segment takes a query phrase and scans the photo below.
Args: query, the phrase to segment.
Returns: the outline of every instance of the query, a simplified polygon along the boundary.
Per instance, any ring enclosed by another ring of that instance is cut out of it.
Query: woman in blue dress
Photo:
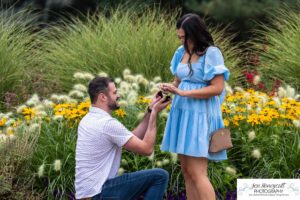
[[[160,86],[163,91],[175,94],[165,129],[164,137],[162,143],[161,150],[177,153],[179,157],[182,171],[184,176],[187,195],[189,200],[210,199],[215,199],[215,193],[213,187],[208,178],[207,174],[208,160],[219,161],[227,159],[226,150],[212,154],[208,150],[211,133],[215,130],[224,127],[221,109],[221,105],[225,94],[224,89],[224,81],[229,79],[229,70],[225,67],[222,54],[219,48],[214,45],[213,39],[204,22],[197,14],[187,14],[177,21],[177,34],[182,44],[176,51],[172,59],[170,69],[175,78],[173,83],[165,83]]]

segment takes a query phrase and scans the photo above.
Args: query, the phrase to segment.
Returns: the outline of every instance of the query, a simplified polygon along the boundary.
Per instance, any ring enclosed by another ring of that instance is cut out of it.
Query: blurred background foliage
[[[253,35],[251,30],[258,28],[258,22],[265,23],[269,23],[269,14],[287,4],[292,9],[300,0],[249,0],[134,0],[83,0],[2,0],[1,3],[3,8],[13,6],[17,9],[20,9],[25,7],[41,11],[42,15],[40,20],[47,24],[59,20],[62,16],[79,15],[85,13],[98,11],[102,12],[108,8],[116,8],[121,4],[130,7],[134,6],[138,9],[142,7],[156,5],[166,11],[172,12],[175,9],[182,8],[182,14],[190,12],[194,12],[202,16],[207,17],[207,21],[212,25],[222,25],[230,27],[229,32],[236,33],[235,41],[246,41]]]
[[[230,25],[230,31],[237,33],[236,41],[245,41],[249,39],[252,35],[252,30],[258,28],[258,23],[269,23],[268,15],[274,11],[278,9],[284,5],[288,5],[291,8],[297,4],[298,0],[238,0],[188,0],[184,1],[184,5],[188,10],[193,11],[201,15],[208,16],[211,23],[216,24]]]
[[[299,85],[298,71],[299,59],[298,55],[299,27],[299,0],[255,0],[251,1],[241,0],[140,0],[133,1],[125,0],[84,0],[1,0],[0,7],[0,41],[0,56],[1,72],[0,83],[0,109],[11,108],[26,99],[28,94],[37,93],[45,96],[53,91],[67,91],[72,84],[72,74],[81,69],[95,74],[103,70],[114,76],[118,76],[123,69],[129,68],[136,73],[142,73],[148,78],[159,75],[167,82],[172,78],[168,68],[170,59],[179,43],[176,37],[175,26],[175,21],[182,15],[189,12],[195,12],[206,19],[217,45],[221,47],[227,65],[231,71],[230,84],[246,86],[244,76],[254,76],[263,72],[267,86],[272,87],[275,78],[298,89]],[[284,9],[281,14],[275,14]],[[283,55],[281,49],[286,49]],[[262,66],[260,71],[258,65]]]

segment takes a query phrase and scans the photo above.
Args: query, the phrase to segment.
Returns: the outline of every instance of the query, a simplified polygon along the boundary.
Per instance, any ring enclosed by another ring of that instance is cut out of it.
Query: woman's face
[[[183,29],[181,28],[180,27],[177,31],[177,35],[179,40],[180,40],[181,44],[184,44],[185,38],[185,33]]]
[[[177,35],[179,40],[180,40],[181,44],[183,45],[185,41],[185,31],[181,28],[180,27],[177,31]],[[189,50],[190,49],[194,48],[193,47],[193,45],[192,41],[188,39],[187,42]]]

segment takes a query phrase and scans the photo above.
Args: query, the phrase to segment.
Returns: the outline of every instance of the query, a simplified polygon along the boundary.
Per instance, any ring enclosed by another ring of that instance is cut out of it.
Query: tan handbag
[[[214,153],[227,149],[232,148],[233,146],[231,139],[231,134],[229,129],[225,128],[220,128],[222,129],[218,129],[212,133],[210,141],[209,151],[210,153]]]

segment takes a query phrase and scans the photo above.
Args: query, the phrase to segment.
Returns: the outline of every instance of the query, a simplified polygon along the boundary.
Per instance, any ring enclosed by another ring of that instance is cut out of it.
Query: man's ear
[[[99,93],[98,96],[98,100],[101,102],[106,102],[107,100],[107,96],[103,93]]]

